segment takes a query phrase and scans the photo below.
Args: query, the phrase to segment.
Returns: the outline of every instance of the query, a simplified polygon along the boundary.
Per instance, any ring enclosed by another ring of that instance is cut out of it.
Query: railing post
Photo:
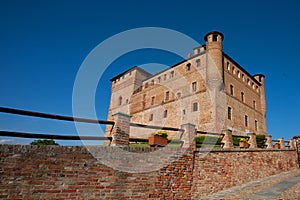
[[[113,116],[115,123],[111,136],[112,136],[111,146],[119,146],[117,147],[128,146],[129,144],[129,140],[130,122],[130,115],[122,113],[114,113]]]
[[[265,148],[269,149],[272,149],[273,147],[272,140],[272,136],[271,135],[267,135],[265,136],[267,140],[266,140],[265,144],[268,146]]]
[[[278,138],[277,140],[279,141],[280,145],[280,149],[286,149],[285,146],[284,142],[284,138]]]
[[[222,141],[224,144],[223,148],[230,149],[234,148],[233,147],[233,144],[232,131],[228,129],[229,130],[224,130],[221,132],[225,135],[224,136]]]
[[[288,141],[288,145],[290,150],[294,150],[295,148],[294,143],[292,139],[289,139]]]
[[[188,147],[196,148],[195,138],[197,130],[196,132],[196,130],[195,125],[188,123],[187,124],[183,124],[181,125],[181,129],[183,129],[183,134],[181,138],[182,141],[184,141],[182,148],[190,148]]]
[[[250,144],[249,148],[257,148],[256,135],[255,133],[247,133],[247,134],[249,137],[248,143]]]

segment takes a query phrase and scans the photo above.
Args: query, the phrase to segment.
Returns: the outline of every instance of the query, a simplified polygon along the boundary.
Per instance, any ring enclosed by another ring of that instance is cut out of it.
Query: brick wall
[[[219,151],[211,152],[204,156],[204,152],[194,151],[190,150],[177,160],[159,170],[145,173],[128,173],[112,169],[98,162],[89,152],[85,147],[47,146],[11,145],[0,145],[0,199],[131,199],[199,199],[199,195],[204,195],[253,180],[296,168],[296,152],[287,150],[254,151]],[[146,149],[138,148],[130,150],[138,153],[145,153]],[[113,147],[102,147],[104,150]]]

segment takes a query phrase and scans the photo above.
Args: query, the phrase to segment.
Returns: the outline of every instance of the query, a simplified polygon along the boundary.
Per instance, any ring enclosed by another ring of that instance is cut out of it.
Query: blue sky
[[[298,83],[300,46],[299,30],[300,15],[299,11],[300,3],[296,1],[207,1],[160,1],[156,0],[146,1],[137,1],[133,0],[123,1],[40,1],[2,0],[0,4],[0,92],[0,106],[65,115],[72,115],[72,98],[73,86],[77,72],[85,58],[99,43],[120,32],[139,27],[160,27],[172,29],[183,33],[203,44],[203,35],[212,30],[220,30],[225,36],[223,46],[226,53],[252,74],[261,73],[266,74],[267,118],[267,126],[268,132],[275,139],[282,136],[287,139],[300,134],[298,115],[300,109],[298,104],[300,95]],[[106,119],[110,95],[110,78],[133,66],[156,62],[166,65],[173,65],[181,59],[161,51],[148,50],[132,52],[121,57],[109,66],[101,78],[96,95],[96,107],[98,119]],[[74,125],[69,122],[58,122],[25,117],[19,117],[0,113],[0,130],[15,130],[33,132],[63,134],[77,134]],[[16,140],[11,142],[28,143],[30,140]]]

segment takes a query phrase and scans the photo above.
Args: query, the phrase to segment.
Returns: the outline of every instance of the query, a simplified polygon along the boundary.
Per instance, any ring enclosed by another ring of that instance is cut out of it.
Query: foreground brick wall
[[[208,154],[201,152],[195,152],[195,162],[193,176],[193,180],[192,195],[193,199],[198,199],[204,194],[212,194],[218,191],[252,181],[258,179],[266,177],[286,171],[292,170],[297,168],[297,156],[295,151],[262,150],[243,150],[239,150],[237,151],[234,150],[230,151],[215,151]]]
[[[189,151],[178,160],[167,166],[157,171],[146,173],[127,173],[115,170],[101,164],[83,147],[40,146],[0,145],[0,199],[131,199],[199,199],[199,195],[205,195],[228,187],[296,168],[296,155],[295,151],[262,151],[245,152],[241,151],[216,152],[212,152],[203,157],[203,153]],[[142,148],[137,148],[135,152],[144,152]]]

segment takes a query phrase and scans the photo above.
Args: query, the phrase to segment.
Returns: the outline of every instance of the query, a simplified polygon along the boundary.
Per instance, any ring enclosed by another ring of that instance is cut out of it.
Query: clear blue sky
[[[225,35],[224,44],[224,51],[232,57],[251,74],[262,73],[266,75],[267,114],[267,126],[268,132],[274,139],[281,137],[288,139],[295,135],[300,135],[300,130],[298,114],[300,113],[298,77],[300,73],[299,59],[300,51],[300,41],[299,34],[300,24],[299,1],[201,1],[197,0],[185,1],[161,1],[156,0],[146,1],[129,0],[125,1],[41,1],[1,0],[0,5],[0,92],[0,106],[65,115],[72,115],[72,96],[73,86],[76,74],[86,56],[101,42],[113,35],[126,30],[141,27],[162,27],[172,29],[183,33],[203,44],[203,35],[212,30],[219,30]],[[122,57],[111,65],[102,77],[96,95],[98,119],[106,119],[110,95],[110,78],[133,66],[154,62],[171,65],[179,61],[177,57],[167,56],[163,53],[158,51],[141,52],[137,51]],[[0,114],[0,130],[15,130],[33,132],[64,134],[76,134],[73,124],[31,118],[17,117],[12,115]],[[21,140],[9,141],[15,143]],[[29,140],[22,140],[25,144]]]

